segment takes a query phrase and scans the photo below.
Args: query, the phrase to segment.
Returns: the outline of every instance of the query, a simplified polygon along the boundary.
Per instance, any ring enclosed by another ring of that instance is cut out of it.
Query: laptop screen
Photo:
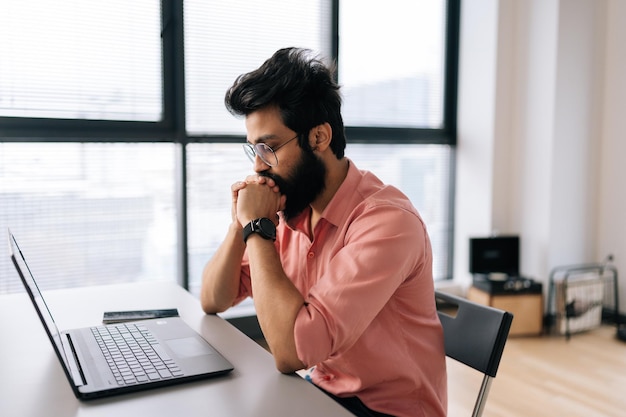
[[[63,344],[62,337],[50,311],[34,278],[30,270],[13,234],[9,230],[9,249],[11,258],[24,285],[36,308],[38,314],[47,331],[49,337],[52,341],[59,356],[64,362],[67,368],[68,362]]]

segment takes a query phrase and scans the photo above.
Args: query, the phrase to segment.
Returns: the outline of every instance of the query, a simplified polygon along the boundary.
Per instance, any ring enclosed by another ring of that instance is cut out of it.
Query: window
[[[26,0],[6,0],[0,5],[0,116],[14,117],[159,121],[162,117],[162,78],[160,36],[160,8],[157,0],[128,1],[120,0],[103,1],[67,1],[53,2]]]
[[[372,0],[349,0],[340,2],[339,81],[343,88],[344,100],[343,112],[346,126],[390,127],[443,128],[444,124],[443,118],[445,30],[445,0],[388,0],[384,2]]]
[[[176,265],[175,154],[175,144],[162,143],[0,143],[0,221],[3,245],[5,243],[7,226],[14,233],[32,271],[44,289],[145,280],[171,279],[176,276]],[[11,292],[23,289],[6,254],[8,249],[2,248],[3,255],[0,259],[0,292]]]
[[[185,44],[185,70],[187,129],[190,135],[245,134],[241,120],[235,118],[224,108],[224,94],[238,75],[257,68],[278,49],[287,46],[305,47],[319,52],[325,56],[331,56],[331,40],[330,36],[331,4],[330,0],[301,0],[297,1],[279,0],[262,1],[254,0],[240,0],[225,2],[190,1],[186,0],[184,10]]]
[[[45,288],[144,280],[178,280],[197,294],[202,269],[223,238],[230,219],[229,185],[252,171],[240,145],[245,139],[244,121],[228,114],[223,105],[224,92],[238,75],[256,68],[280,46],[308,47],[337,62],[348,141],[347,155],[362,169],[370,169],[387,182],[396,185],[410,197],[427,223],[433,245],[435,279],[450,277],[452,168],[454,157],[454,70],[456,65],[455,34],[458,27],[458,0],[442,1],[391,0],[383,4],[374,1],[338,0],[269,1],[237,0],[225,2],[150,0],[100,2],[96,0],[52,2],[28,0],[0,1],[0,170],[0,234],[10,226]],[[7,256],[0,258],[0,282],[0,293],[22,290]]]

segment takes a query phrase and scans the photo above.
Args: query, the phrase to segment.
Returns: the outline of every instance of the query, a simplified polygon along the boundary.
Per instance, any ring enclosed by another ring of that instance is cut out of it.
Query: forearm
[[[241,268],[241,262],[245,249],[245,245],[242,239],[241,227],[237,224],[233,223],[229,228],[225,239],[212,258],[205,267],[203,272],[200,299],[203,310],[207,313],[215,313],[224,311],[232,305],[239,291],[240,276]]]
[[[280,372],[289,373],[304,368],[304,364],[298,358],[295,344],[294,333],[295,320],[298,313],[304,304],[304,299],[298,290],[284,273],[281,263],[273,243],[257,235],[253,235],[248,240],[248,249],[254,299],[258,320],[266,340],[275,359],[277,368]]]

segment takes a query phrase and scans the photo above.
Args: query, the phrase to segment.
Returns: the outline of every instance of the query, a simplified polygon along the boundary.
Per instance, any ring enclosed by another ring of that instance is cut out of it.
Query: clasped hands
[[[237,222],[242,227],[252,220],[263,217],[269,218],[276,224],[278,224],[278,212],[284,209],[286,197],[280,193],[280,189],[272,178],[259,175],[253,175],[246,177],[245,181],[235,182],[231,187],[232,197],[232,218],[233,222]]]

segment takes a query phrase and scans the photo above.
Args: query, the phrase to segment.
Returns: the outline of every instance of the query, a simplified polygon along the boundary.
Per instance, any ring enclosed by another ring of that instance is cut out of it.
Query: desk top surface
[[[153,283],[139,283],[49,291],[44,294],[59,328],[63,330],[100,324],[103,311],[131,310],[159,308],[178,308],[181,317],[229,360],[236,368],[229,375],[163,388],[87,402],[81,402],[75,398],[59,362],[31,303],[26,293],[0,296],[0,408],[0,416],[38,417],[46,415],[58,417],[71,416],[186,416],[321,416],[351,416],[348,412],[313,386],[296,375],[284,375],[279,373],[270,354],[222,318],[204,314],[197,299],[174,283]]]

